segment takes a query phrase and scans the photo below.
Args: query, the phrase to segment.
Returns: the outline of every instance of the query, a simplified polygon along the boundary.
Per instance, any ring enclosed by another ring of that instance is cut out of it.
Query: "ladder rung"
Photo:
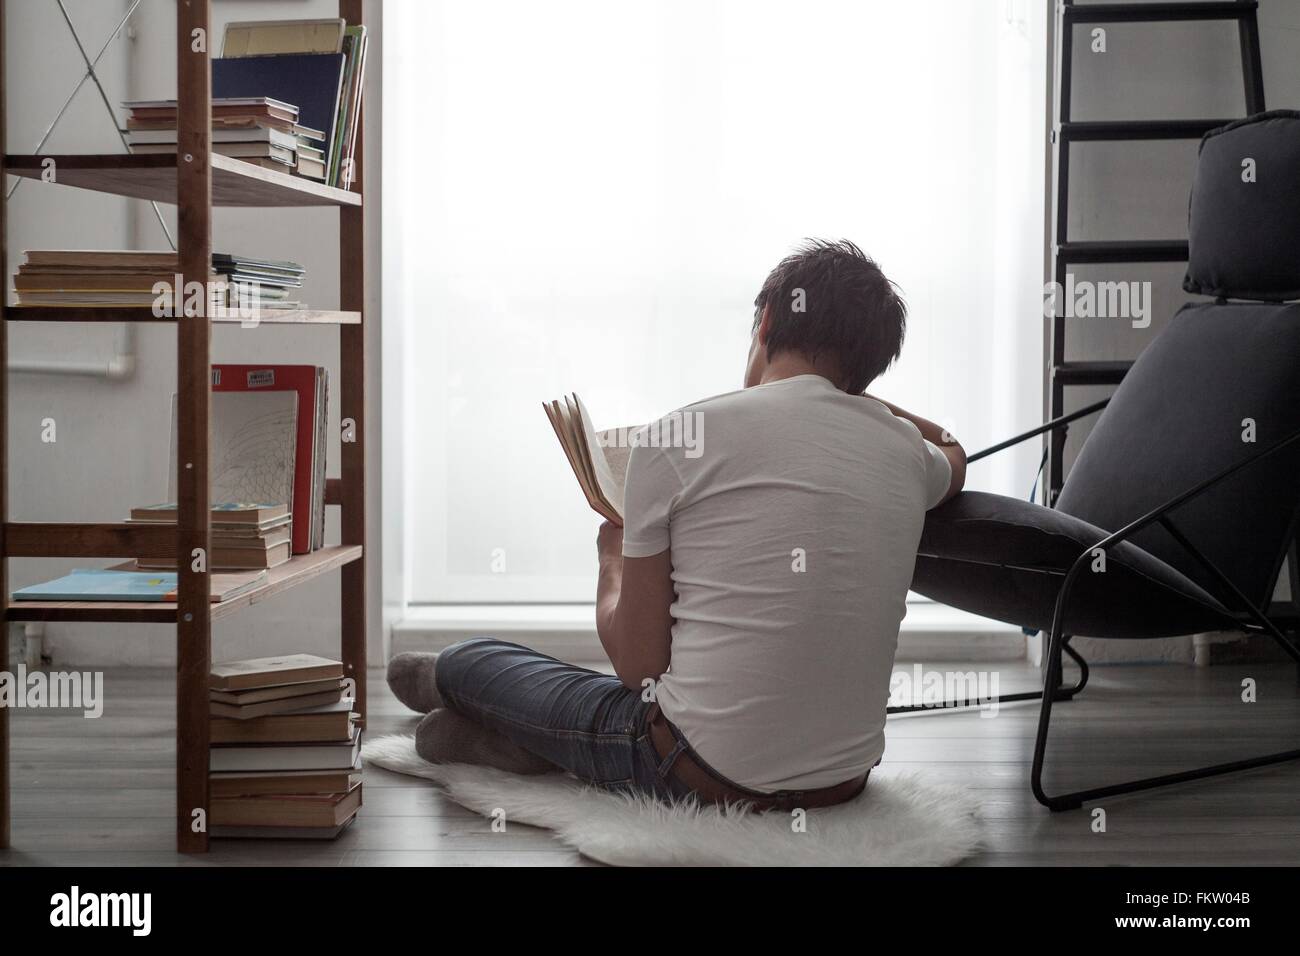
[[[1132,365],[1132,361],[1073,361],[1054,366],[1052,372],[1054,381],[1064,385],[1095,385],[1118,384]]]
[[[1185,120],[1093,121],[1062,123],[1058,125],[1058,134],[1063,143],[1074,141],[1114,141],[1199,139],[1211,130],[1218,128],[1234,121],[1230,119],[1190,119]]]
[[[1066,4],[1063,9],[1066,24],[1082,23],[1159,22],[1237,19],[1255,15],[1258,5],[1257,0],[1243,0],[1243,2],[1183,2]]]
[[[1188,261],[1188,242],[1184,240],[1126,240],[1122,241],[1101,241],[1069,242],[1056,246],[1056,254],[1060,262],[1071,263],[1169,262]]]

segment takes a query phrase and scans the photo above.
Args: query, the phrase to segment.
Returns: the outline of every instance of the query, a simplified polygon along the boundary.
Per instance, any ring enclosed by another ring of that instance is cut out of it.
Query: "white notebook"
[[[212,503],[241,502],[285,503],[292,512],[297,413],[297,394],[292,391],[250,391],[246,392],[215,392],[211,394],[211,438],[209,464]],[[177,502],[176,452],[178,441],[178,398],[173,393],[171,448],[167,501]]]

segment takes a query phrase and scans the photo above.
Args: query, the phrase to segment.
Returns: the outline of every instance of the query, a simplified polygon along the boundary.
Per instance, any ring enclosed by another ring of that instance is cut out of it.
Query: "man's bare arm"
[[[596,619],[598,635],[618,677],[628,688],[639,691],[646,677],[655,681],[669,668],[672,617],[669,609],[675,598],[671,575],[672,569],[669,549],[650,557],[626,558],[622,556],[622,529],[607,521],[601,527],[598,538],[599,570],[596,605]]]
[[[884,400],[871,395],[864,396],[884,404],[896,416],[910,421],[918,427],[923,438],[940,448],[950,463],[952,476],[949,488],[941,501],[946,501],[959,493],[964,485],[967,460],[964,450],[954,437],[937,424],[898,407]]]

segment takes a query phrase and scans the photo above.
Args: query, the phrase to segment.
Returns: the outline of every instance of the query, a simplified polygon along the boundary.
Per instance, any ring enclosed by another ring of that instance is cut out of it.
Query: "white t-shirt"
[[[926,510],[939,502],[952,480],[949,462],[914,426],[874,400],[842,392],[822,376],[806,374],[711,398],[677,411],[639,438],[658,442],[632,448],[625,490],[624,556],[645,558],[670,548],[675,590],[670,668],[655,689],[660,707],[704,760],[736,784],[762,791],[821,788],[848,780],[873,766],[884,752],[884,723],[898,633]]]

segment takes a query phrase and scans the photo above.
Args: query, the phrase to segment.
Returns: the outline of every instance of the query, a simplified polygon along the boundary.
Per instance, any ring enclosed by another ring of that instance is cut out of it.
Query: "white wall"
[[[131,506],[165,499],[170,437],[170,397],[175,387],[175,329],[165,323],[139,328],[136,374],[122,382],[48,375],[16,375],[11,379],[9,414],[10,510],[11,520],[120,521]],[[168,248],[150,204],[27,181],[9,206],[10,269],[26,248]],[[79,57],[55,4],[24,0],[7,4],[6,71],[9,151],[30,152],[81,73]],[[321,308],[338,308],[338,212],[326,209],[219,209],[214,214],[213,249],[300,261],[307,269],[303,300]],[[339,635],[338,573],[323,576],[214,626],[214,659],[294,651],[337,654]],[[100,70],[113,107],[131,98],[166,98],[175,96],[175,3],[171,0],[145,0]],[[379,452],[379,181],[380,92],[379,3],[368,3],[367,20],[372,32],[366,92],[368,281],[369,455],[376,466]],[[58,663],[167,665],[175,659],[172,627],[50,624],[45,651]],[[220,328],[214,333],[213,362],[263,361],[324,364],[331,369],[330,419],[338,424],[338,336],[336,327],[294,329],[263,326],[256,329]],[[14,360],[65,355],[108,355],[113,329],[80,325],[63,328],[11,327],[11,354]],[[88,82],[44,152],[118,152],[121,148],[94,86]],[[337,5],[323,0],[302,0],[291,5],[245,2],[213,3],[213,34],[218,38],[227,20],[337,16]],[[125,0],[69,0],[68,9],[92,57],[129,7]],[[384,658],[379,622],[379,475],[373,466],[369,483],[371,662]],[[21,587],[77,566],[102,566],[108,561],[23,559],[10,561],[10,586]],[[46,416],[57,419],[57,443],[40,442],[40,421]],[[336,429],[329,450],[329,475],[338,475],[339,443]],[[328,509],[327,539],[338,541],[338,509]],[[175,236],[175,209],[162,208]]]
[[[1231,118],[1245,115],[1237,28],[1232,21],[1217,22],[1107,25],[1107,53],[1092,53],[1089,46],[1091,24],[1075,27],[1072,120],[1126,119]],[[1199,145],[1193,140],[1149,143],[1089,143],[1076,145],[1071,155],[1070,238],[1076,240],[1123,238],[1187,238],[1187,200]],[[1072,267],[1077,279],[1152,281],[1153,321],[1149,329],[1133,329],[1128,321],[1067,320],[1067,360],[1133,359],[1186,300],[1204,300],[1181,291],[1184,263]],[[1260,0],[1259,18],[1266,107],[1300,109],[1300,0]],[[1187,637],[1156,641],[1128,642],[1075,640],[1088,659],[1193,659],[1192,639]],[[1114,390],[1108,387],[1067,389],[1067,411],[1105,397]],[[1091,428],[1087,421],[1072,426],[1067,445],[1067,462],[1073,458]]]

